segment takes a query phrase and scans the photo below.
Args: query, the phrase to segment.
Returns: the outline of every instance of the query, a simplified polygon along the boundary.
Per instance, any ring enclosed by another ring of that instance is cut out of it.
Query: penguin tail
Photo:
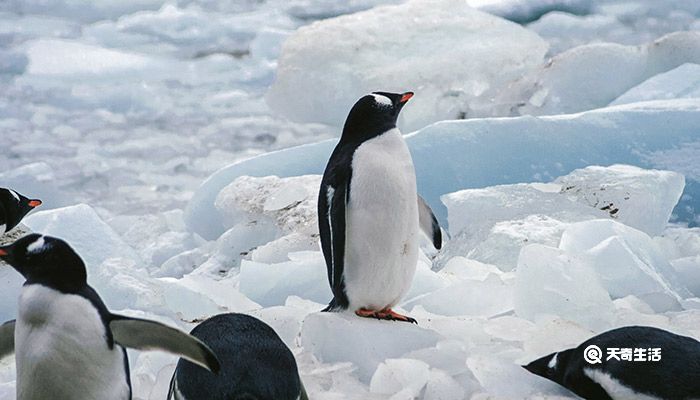
[[[339,312],[343,310],[348,307],[344,307],[336,300],[335,296],[326,308],[320,311],[323,312]]]

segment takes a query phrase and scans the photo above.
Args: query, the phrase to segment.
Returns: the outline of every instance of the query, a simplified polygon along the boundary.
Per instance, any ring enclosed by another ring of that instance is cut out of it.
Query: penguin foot
[[[413,323],[417,324],[417,321],[413,318],[400,314],[395,312],[389,308],[379,311],[361,308],[357,310],[356,309],[355,314],[361,317],[378,319],[385,320],[399,321]]]

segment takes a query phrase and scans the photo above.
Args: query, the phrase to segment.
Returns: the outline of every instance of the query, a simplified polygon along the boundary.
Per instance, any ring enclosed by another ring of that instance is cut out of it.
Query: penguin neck
[[[340,141],[341,144],[351,144],[358,145],[368,140],[381,135],[393,129],[396,129],[396,121],[388,120],[383,119],[379,120],[371,118],[348,118],[344,126]]]
[[[25,285],[39,284],[64,293],[73,294],[83,291],[87,286],[87,279],[85,271],[63,271],[59,273],[44,274],[37,276],[29,273],[26,277],[26,281]]]

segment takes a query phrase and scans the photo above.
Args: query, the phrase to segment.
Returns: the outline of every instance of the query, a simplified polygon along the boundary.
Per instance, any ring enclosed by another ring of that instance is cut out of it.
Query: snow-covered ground
[[[65,238],[86,259],[90,281],[113,311],[155,318],[190,330],[193,321],[224,311],[249,312],[273,326],[297,357],[303,379],[312,399],[470,399],[573,398],[570,393],[518,366],[615,326],[638,324],[657,326],[700,339],[700,102],[700,1],[612,0],[244,0],[232,2],[220,0],[13,0],[0,3],[0,185],[43,199],[44,205],[24,221],[27,229]],[[400,121],[415,161],[419,190],[436,212],[449,238],[440,253],[425,242],[414,284],[400,308],[418,319],[419,326],[318,312],[331,297],[317,234],[315,207],[319,179],[348,109],[359,95],[372,90],[416,91]],[[136,399],[163,399],[176,359],[166,354],[130,352]],[[21,280],[9,269],[0,269],[0,321],[13,318]],[[14,398],[14,360],[0,362],[0,400]]]

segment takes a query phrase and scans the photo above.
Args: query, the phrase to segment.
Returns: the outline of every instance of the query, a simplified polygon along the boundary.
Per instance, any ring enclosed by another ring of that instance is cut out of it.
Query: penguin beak
[[[29,201],[28,204],[30,207],[35,208],[41,205],[42,205],[42,201],[37,199],[33,199]]]
[[[1,248],[0,249],[0,257],[7,256],[8,254],[8,253],[5,249]]]
[[[400,104],[404,104],[405,103],[413,97],[414,93],[412,92],[405,92],[407,93],[403,93],[402,96],[399,101]]]

